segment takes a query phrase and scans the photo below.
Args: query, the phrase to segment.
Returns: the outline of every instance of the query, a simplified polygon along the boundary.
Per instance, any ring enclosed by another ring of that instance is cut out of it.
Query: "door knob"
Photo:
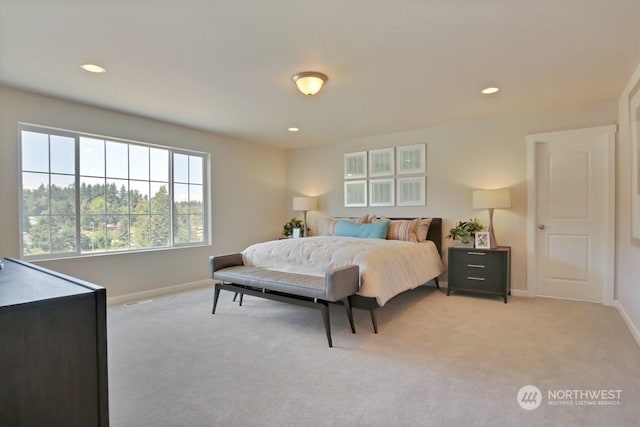
[[[541,230],[545,229],[545,225],[544,224],[540,224],[539,223],[538,228]]]

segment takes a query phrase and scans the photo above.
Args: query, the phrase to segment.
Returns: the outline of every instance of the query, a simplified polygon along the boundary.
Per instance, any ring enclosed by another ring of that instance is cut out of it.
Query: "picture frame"
[[[395,172],[395,152],[393,148],[384,148],[386,149],[369,150],[369,177],[384,176],[393,176]]]
[[[395,206],[394,195],[394,178],[388,179],[377,179],[369,181],[369,206]]]
[[[346,153],[344,156],[344,179],[359,179],[367,177],[367,152],[365,151],[360,152]]]
[[[426,144],[414,144],[416,145],[397,146],[397,174],[424,174],[426,170]]]
[[[417,177],[411,177],[397,178],[397,206],[426,206],[426,177],[422,176]]]
[[[489,232],[476,232],[475,235],[475,248],[480,249],[490,249],[491,247],[490,234]]]
[[[367,180],[357,180],[355,181],[344,181],[344,207],[367,207]]]

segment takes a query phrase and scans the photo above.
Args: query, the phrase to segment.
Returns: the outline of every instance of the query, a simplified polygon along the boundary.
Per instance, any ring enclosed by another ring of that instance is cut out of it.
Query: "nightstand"
[[[477,249],[457,247],[450,247],[448,251],[448,283],[447,296],[453,291],[458,290],[502,295],[506,304],[507,298],[510,293],[510,279],[511,247],[499,247],[495,249]]]

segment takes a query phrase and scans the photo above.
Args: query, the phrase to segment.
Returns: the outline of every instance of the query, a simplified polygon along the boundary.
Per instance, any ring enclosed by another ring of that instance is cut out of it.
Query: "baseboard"
[[[529,297],[531,296],[528,292],[527,290],[515,289],[511,289],[511,294],[512,296],[525,297]],[[445,290],[448,286],[448,283],[445,281],[439,281],[440,288],[444,288]]]
[[[202,280],[200,281],[191,282],[139,292],[112,297],[107,297],[107,305],[111,306],[124,304],[136,301],[144,300],[160,296],[184,291],[213,285],[213,280]]]
[[[615,306],[625,322],[632,335],[635,339],[638,345],[640,346],[640,331],[633,322],[624,309],[622,305],[618,300],[614,300],[614,306]]]

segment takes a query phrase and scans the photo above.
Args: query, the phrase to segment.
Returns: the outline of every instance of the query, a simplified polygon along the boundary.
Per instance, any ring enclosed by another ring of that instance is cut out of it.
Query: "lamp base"
[[[302,237],[307,237],[307,212],[305,209],[303,212],[303,224]]]
[[[489,208],[489,226],[488,230],[490,239],[490,247],[491,249],[495,249],[498,247],[497,242],[495,236],[493,224],[493,218],[494,208]]]

